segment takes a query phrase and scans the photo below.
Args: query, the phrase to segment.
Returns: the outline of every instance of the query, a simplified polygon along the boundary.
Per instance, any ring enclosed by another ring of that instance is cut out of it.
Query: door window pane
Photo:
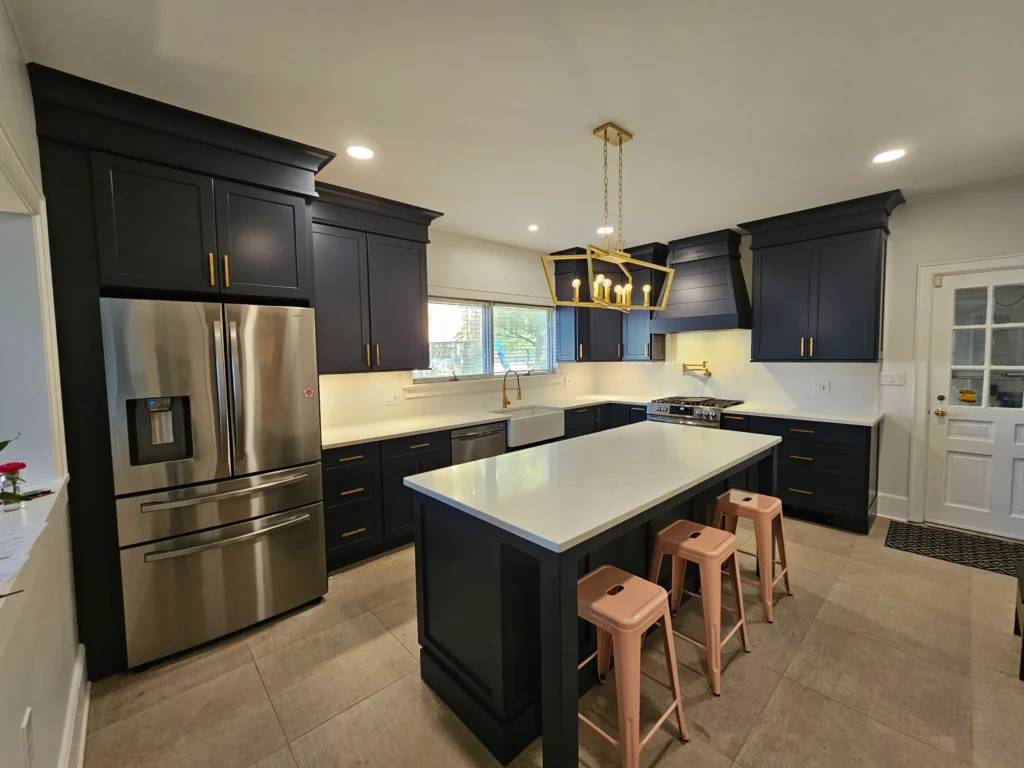
[[[985,329],[977,330],[953,330],[953,343],[952,364],[963,366],[981,366],[985,364]]]
[[[992,330],[991,365],[1004,365],[1011,366],[1024,365],[1024,328],[1003,328]]]
[[[1020,408],[1024,405],[1024,371],[1003,371],[993,370],[990,374],[990,403],[993,407]]]
[[[954,326],[977,325],[984,325],[987,320],[987,306],[988,288],[982,287],[980,288],[971,288],[959,289],[955,291],[954,303],[955,307],[954,314]]]
[[[494,338],[493,361],[493,373],[503,375],[506,371],[553,370],[553,357],[552,310],[543,308],[494,305],[493,310],[493,334]]]
[[[430,300],[428,307],[429,346],[430,350],[430,370],[414,371],[414,378],[445,378],[475,376],[485,374],[485,304]]]
[[[994,287],[993,323],[997,324],[1018,323],[1024,323],[1024,285],[1007,285]]]
[[[984,371],[958,370],[951,370],[950,405],[980,406],[982,398],[981,394],[984,384]]]

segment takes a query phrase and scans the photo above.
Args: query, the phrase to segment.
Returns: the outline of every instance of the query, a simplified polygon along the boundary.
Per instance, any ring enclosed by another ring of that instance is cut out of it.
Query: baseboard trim
[[[84,645],[79,644],[68,700],[60,756],[58,764],[59,768],[82,768],[84,762],[85,742],[88,717],[90,685],[86,672]]]
[[[909,502],[908,497],[882,493],[878,493],[877,517],[900,521],[908,521],[908,514]]]

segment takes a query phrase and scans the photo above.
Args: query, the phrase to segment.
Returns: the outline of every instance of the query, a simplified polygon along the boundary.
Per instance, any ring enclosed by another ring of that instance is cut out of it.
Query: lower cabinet
[[[402,481],[409,476],[446,467],[451,465],[451,449],[418,456],[405,458],[384,462],[382,466],[384,539],[391,540],[413,532],[413,524],[412,492]]]
[[[628,419],[630,424],[646,421],[647,417],[646,406],[629,405],[628,408]]]
[[[571,408],[564,411],[564,439],[570,439],[595,432],[596,425],[595,418],[596,405],[578,408]]]
[[[628,425],[630,422],[630,405],[619,403],[605,403],[594,407],[595,431],[601,431]]]

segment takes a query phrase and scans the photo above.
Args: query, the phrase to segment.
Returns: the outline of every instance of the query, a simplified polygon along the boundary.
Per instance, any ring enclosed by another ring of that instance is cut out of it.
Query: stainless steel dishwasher
[[[506,422],[497,422],[454,430],[451,434],[451,446],[452,464],[459,464],[504,454],[506,450]]]

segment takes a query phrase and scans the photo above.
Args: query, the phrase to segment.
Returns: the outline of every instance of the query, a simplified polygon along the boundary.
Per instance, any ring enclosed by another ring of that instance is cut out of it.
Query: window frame
[[[548,367],[530,370],[529,375],[541,375],[554,374],[557,370],[556,347],[556,322],[554,306],[538,305],[512,302],[451,298],[440,296],[428,296],[428,315],[430,302],[479,306],[484,308],[483,317],[484,373],[467,376],[446,375],[440,376],[417,376],[418,371],[413,370],[413,384],[442,383],[460,381],[478,381],[498,378],[506,374],[494,372],[494,311],[495,307],[543,310],[547,312],[548,320]],[[429,321],[428,323],[428,348],[429,346]],[[523,371],[519,375],[527,375]]]

